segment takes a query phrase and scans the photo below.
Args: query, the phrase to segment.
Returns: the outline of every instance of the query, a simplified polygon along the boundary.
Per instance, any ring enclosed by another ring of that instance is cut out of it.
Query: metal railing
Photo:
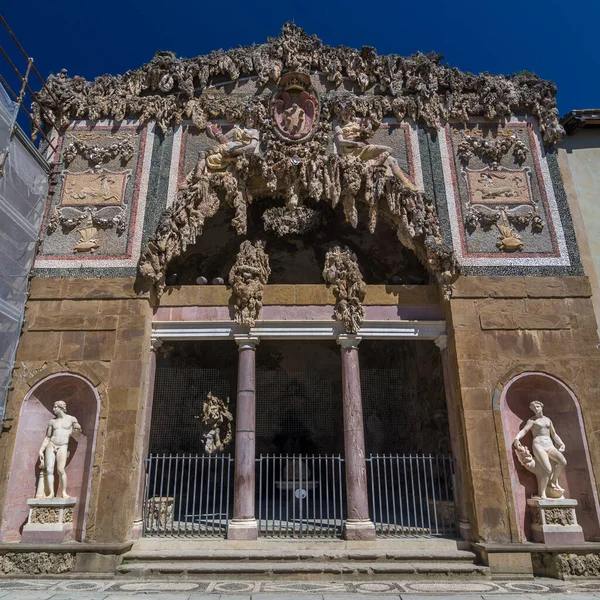
[[[414,455],[371,455],[367,462],[371,503],[371,517],[375,525],[377,535],[387,537],[456,535],[456,525],[453,471],[453,460],[451,456]]]
[[[227,531],[233,488],[231,481],[233,473],[232,466],[233,460],[230,456],[164,455],[150,455],[147,460],[145,502],[144,500],[143,536],[163,536],[182,537],[195,536],[224,537]]]
[[[257,502],[259,535],[269,537],[315,537],[330,538],[341,537],[344,518],[345,502],[345,493],[343,460],[341,456],[289,455],[262,455],[257,459],[258,467],[258,495]]]

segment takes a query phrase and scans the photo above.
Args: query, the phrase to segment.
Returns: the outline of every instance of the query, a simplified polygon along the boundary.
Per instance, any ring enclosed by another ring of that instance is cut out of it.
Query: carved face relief
[[[300,73],[288,73],[280,79],[277,92],[274,97],[271,104],[271,111],[278,135],[283,139],[289,141],[303,141],[309,138],[314,132],[314,126],[318,119],[319,113],[319,102],[308,75]]]

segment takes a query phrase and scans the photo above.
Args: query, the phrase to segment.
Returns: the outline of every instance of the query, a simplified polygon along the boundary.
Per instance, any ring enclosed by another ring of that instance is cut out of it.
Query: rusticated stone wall
[[[453,285],[452,298],[447,307],[448,342],[454,390],[457,400],[460,443],[463,457],[463,468],[470,525],[470,536],[472,540],[501,542],[520,541],[508,466],[508,461],[513,459],[512,452],[507,450],[503,434],[499,399],[503,388],[512,377],[523,372],[547,373],[564,382],[579,400],[595,480],[599,480],[600,450],[600,407],[597,402],[600,385],[600,352],[589,283],[587,277],[460,277]],[[560,432],[560,421],[554,424]]]
[[[96,388],[101,400],[97,437],[91,472],[91,482],[86,541],[117,542],[130,539],[140,470],[140,425],[144,417],[151,352],[150,343],[152,312],[148,295],[135,293],[133,279],[37,279],[32,280],[24,328],[17,354],[11,392],[8,399],[7,414],[9,429],[0,436],[0,503],[3,513],[11,509],[7,488],[13,456],[19,449],[15,448],[21,405],[26,394],[37,382],[54,373],[74,373],[84,377]],[[37,461],[37,450],[30,460],[32,471]],[[40,446],[45,433],[42,429],[39,433]],[[31,498],[36,491],[31,488]]]

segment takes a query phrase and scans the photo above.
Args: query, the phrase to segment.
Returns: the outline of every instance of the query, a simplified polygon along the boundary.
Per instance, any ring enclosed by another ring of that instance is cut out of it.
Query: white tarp
[[[0,178],[0,420],[3,416],[17,346],[19,340],[28,288],[28,279],[34,258],[48,191],[48,175],[31,153],[36,151],[29,148],[14,135],[11,140],[10,134],[16,120],[18,107],[8,96],[0,84],[0,157],[8,152]]]

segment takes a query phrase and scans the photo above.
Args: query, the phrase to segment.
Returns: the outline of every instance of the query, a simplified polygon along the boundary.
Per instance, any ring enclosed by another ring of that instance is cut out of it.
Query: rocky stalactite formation
[[[236,261],[229,274],[229,282],[233,289],[235,320],[238,324],[250,327],[254,326],[262,308],[262,300],[264,289],[271,272],[268,257],[264,249],[264,243],[260,242],[243,241],[241,245]]]
[[[383,218],[394,227],[400,242],[412,251],[441,284],[446,286],[457,273],[457,266],[451,249],[444,243],[435,206],[422,192],[407,187],[399,180],[388,173],[386,167],[369,165],[356,157],[325,153],[327,135],[323,140],[320,132],[306,144],[289,146],[271,136],[267,123],[262,138],[269,140],[264,155],[242,153],[234,158],[224,172],[212,172],[204,166],[196,167],[189,176],[175,204],[164,213],[155,234],[142,252],[139,267],[141,275],[154,281],[159,297],[164,289],[167,269],[171,260],[183,254],[202,232],[206,219],[215,215],[222,203],[236,209],[232,224],[240,236],[246,233],[246,213],[248,204],[257,196],[283,198],[287,207],[267,210],[264,220],[266,228],[279,234],[307,232],[318,217],[300,205],[303,198],[326,202],[334,208],[341,202],[346,220],[354,227],[358,226],[359,210],[367,211],[370,232],[374,233],[379,218]]]
[[[400,120],[409,117],[436,129],[445,119],[467,123],[469,117],[477,116],[493,119],[504,118],[517,111],[524,111],[537,117],[546,142],[559,140],[564,132],[558,121],[554,84],[529,73],[510,76],[475,75],[442,65],[443,56],[419,53],[407,58],[396,55],[379,56],[373,47],[358,49],[325,46],[315,35],[308,35],[293,23],[286,23],[279,37],[269,38],[265,44],[218,51],[191,59],[180,59],[170,52],[158,52],[149,64],[119,76],[103,75],[91,83],[80,77],[69,78],[65,72],[49,77],[46,88],[38,94],[34,110],[36,125],[51,121],[62,131],[74,119],[123,119],[130,116],[145,122],[154,118],[163,130],[190,117],[200,128],[205,126],[208,115],[234,120],[235,100],[228,106],[218,106],[215,113],[215,95],[203,93],[217,76],[236,80],[243,76],[256,76],[261,86],[279,80],[284,71],[321,72],[333,87],[340,88],[346,78],[360,91],[373,90],[386,95],[364,100],[393,114]]]
[[[356,334],[359,330],[365,315],[363,304],[367,289],[359,268],[356,255],[347,248],[335,247],[326,254],[325,265],[323,272],[323,276],[327,284],[333,286],[333,291],[336,301],[334,312],[335,319],[343,324],[346,332]]]

